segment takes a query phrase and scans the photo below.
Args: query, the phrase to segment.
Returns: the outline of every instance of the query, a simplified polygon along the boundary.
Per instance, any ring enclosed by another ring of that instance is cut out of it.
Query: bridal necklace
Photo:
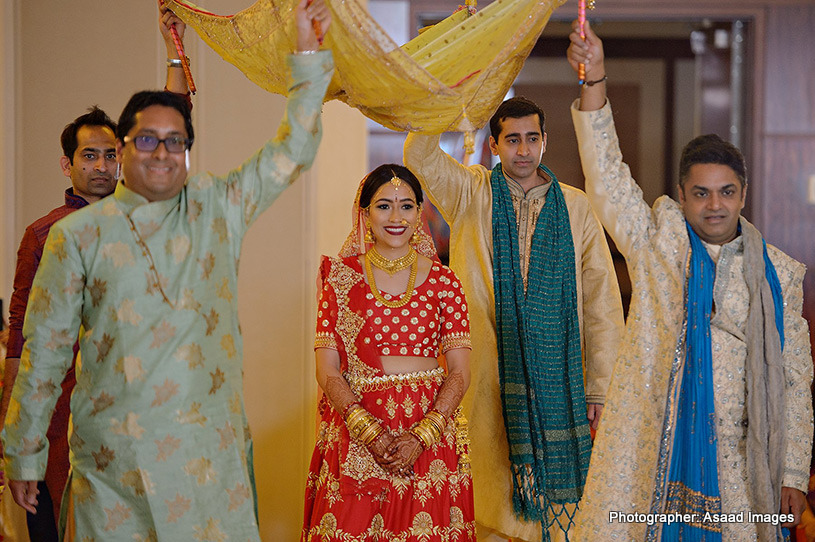
[[[392,276],[397,272],[407,268],[411,266],[417,261],[418,257],[417,253],[413,247],[409,245],[409,252],[403,256],[393,260],[388,259],[382,255],[373,246],[366,254],[367,259],[371,264]]]
[[[407,304],[413,296],[418,269],[418,255],[412,246],[407,254],[395,260],[390,260],[379,254],[374,247],[365,254],[365,269],[371,291],[377,301],[390,308],[398,308]],[[406,290],[398,299],[392,301],[386,300],[377,287],[372,269],[372,265],[382,270],[391,275],[399,271],[410,267],[410,273]]]

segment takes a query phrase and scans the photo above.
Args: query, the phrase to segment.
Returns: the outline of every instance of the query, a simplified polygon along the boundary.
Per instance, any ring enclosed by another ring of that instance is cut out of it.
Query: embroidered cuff
[[[450,350],[458,348],[465,348],[472,349],[472,346],[469,332],[459,332],[448,334],[443,336],[441,342],[441,352],[445,353]]]
[[[314,348],[327,348],[335,350],[338,350],[338,348],[335,336],[333,334],[326,332],[318,332],[315,337]]]

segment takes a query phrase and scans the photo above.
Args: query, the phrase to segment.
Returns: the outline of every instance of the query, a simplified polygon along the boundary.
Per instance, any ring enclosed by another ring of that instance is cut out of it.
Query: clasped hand
[[[399,476],[412,476],[414,463],[423,450],[420,441],[408,431],[396,437],[386,431],[368,447],[376,462],[389,474]]]

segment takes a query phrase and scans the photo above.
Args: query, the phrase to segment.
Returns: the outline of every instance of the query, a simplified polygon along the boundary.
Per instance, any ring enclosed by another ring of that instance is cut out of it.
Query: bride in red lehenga
[[[324,258],[321,267],[322,288],[318,309],[315,347],[318,381],[325,394],[319,405],[320,423],[306,488],[304,525],[301,540],[305,542],[475,542],[475,525],[466,422],[458,407],[469,384],[470,339],[467,306],[460,281],[451,270],[437,261],[432,241],[421,226],[422,191],[416,177],[402,165],[383,165],[371,172],[360,186],[354,207],[353,228],[337,258]],[[438,363],[443,354],[447,371]]]

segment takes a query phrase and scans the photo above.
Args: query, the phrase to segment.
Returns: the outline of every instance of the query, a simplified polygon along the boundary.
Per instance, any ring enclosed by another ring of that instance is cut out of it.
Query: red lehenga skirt
[[[366,448],[356,441],[351,441],[342,416],[323,400],[320,425],[306,485],[305,514],[301,542],[472,542],[476,541],[471,471],[469,461],[466,421],[460,411],[448,420],[442,439],[430,449],[422,452],[414,465],[414,478],[391,476],[380,468]],[[395,435],[402,434],[419,421],[432,406],[444,378],[444,370],[440,368],[431,371],[360,379],[351,385],[361,393],[361,404]]]

